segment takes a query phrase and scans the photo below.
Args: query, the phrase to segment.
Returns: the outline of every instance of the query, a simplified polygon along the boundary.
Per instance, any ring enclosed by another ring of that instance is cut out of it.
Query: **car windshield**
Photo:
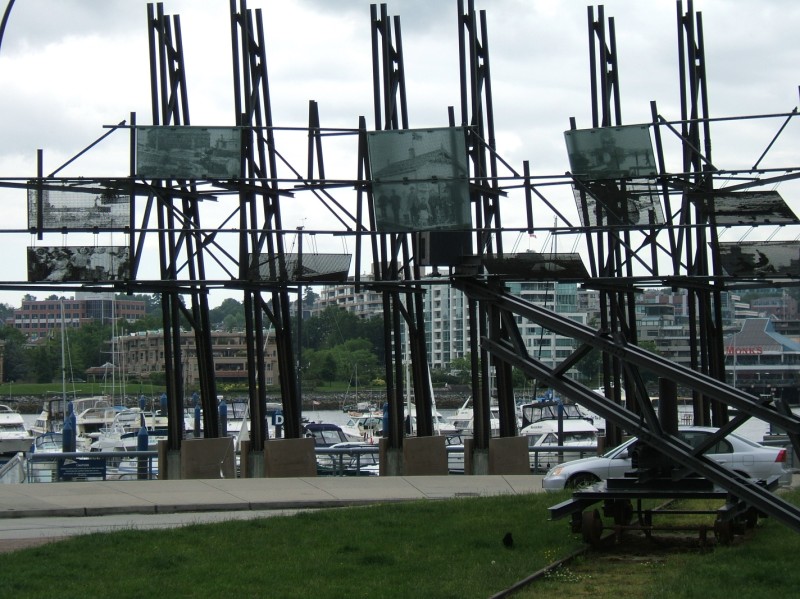
[[[634,438],[627,441],[620,445],[615,447],[604,454],[602,457],[607,458],[614,458],[625,449],[626,449],[637,440]]]

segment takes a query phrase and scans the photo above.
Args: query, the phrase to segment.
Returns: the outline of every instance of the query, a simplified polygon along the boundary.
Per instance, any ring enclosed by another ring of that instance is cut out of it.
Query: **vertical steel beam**
[[[162,280],[176,282],[175,286],[167,286],[161,295],[164,336],[169,424],[169,448],[178,450],[183,434],[183,390],[181,326],[182,316],[186,316],[193,329],[200,376],[200,386],[204,417],[204,435],[218,436],[218,423],[216,391],[211,343],[207,290],[202,282],[205,278],[199,208],[194,183],[177,181],[174,185],[182,190],[180,202],[173,199],[172,183],[168,181],[153,181],[159,228],[159,250]],[[179,16],[168,17],[164,14],[163,3],[147,6],[150,53],[152,117],[155,125],[188,125],[190,121],[182,42],[182,36]],[[187,257],[191,311],[185,310],[177,285],[178,276],[177,265],[181,251],[185,251]],[[177,214],[181,214],[182,228],[176,226]]]
[[[248,273],[248,278],[258,277],[256,268],[259,256],[266,250],[271,279],[285,281],[287,277],[279,200],[276,185],[277,162],[273,126],[262,10],[247,10],[246,0],[231,0],[230,5],[233,58],[235,108],[238,122],[243,129],[246,145],[244,173],[251,184],[240,193],[240,269]],[[267,305],[258,292],[246,291],[251,295],[245,302],[254,312],[245,315],[259,331],[249,330],[247,338],[248,365],[257,374],[250,389],[251,427],[256,433],[252,440],[254,451],[263,449],[266,413],[265,362],[263,347],[263,317],[258,311],[266,312],[273,325],[278,356],[285,436],[295,439],[301,435],[301,400],[296,368],[289,291],[285,284],[271,290],[271,307]]]
[[[702,277],[721,274],[718,251],[718,236],[709,194],[714,189],[709,167],[712,163],[708,97],[706,82],[706,68],[701,14],[694,11],[693,2],[689,0],[685,14],[681,2],[677,2],[679,38],[679,63],[683,149],[683,172],[690,173],[691,188],[684,192],[682,224],[688,224],[685,240],[685,255],[688,275]],[[692,352],[692,367],[721,381],[725,381],[722,310],[722,283],[718,282],[712,289],[688,289],[687,296],[690,313],[690,348]],[[722,426],[728,419],[726,406],[695,393],[693,399],[695,422]]]
[[[404,366],[409,369],[417,414],[407,414],[409,419],[416,415],[418,436],[433,435],[432,400],[424,323],[424,312],[421,286],[407,283],[403,302],[399,291],[383,288],[381,292],[383,296],[386,342],[387,401],[389,405],[390,428],[388,438],[389,446],[394,449],[402,448],[404,403]],[[375,126],[377,130],[408,129],[408,122],[401,26],[399,17],[390,18],[385,3],[379,7],[373,4],[370,12],[373,67],[373,97]],[[377,248],[380,267],[374,275],[382,280],[418,280],[421,275],[415,239],[408,240],[408,234],[379,234]],[[411,387],[405,390],[410,394]]]

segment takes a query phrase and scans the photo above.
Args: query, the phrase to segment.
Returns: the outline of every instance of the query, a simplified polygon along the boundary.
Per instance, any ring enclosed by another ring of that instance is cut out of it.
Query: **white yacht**
[[[0,404],[0,455],[7,456],[13,455],[19,452],[29,452],[33,442],[33,435],[26,429],[24,420],[21,414],[4,404]]]
[[[527,437],[532,470],[546,470],[558,463],[587,456],[596,452],[598,430],[577,404],[565,403],[558,401],[538,401],[521,406],[522,424],[520,435]],[[573,447],[574,451],[542,451],[554,447]],[[559,430],[561,434],[561,443],[559,443]]]

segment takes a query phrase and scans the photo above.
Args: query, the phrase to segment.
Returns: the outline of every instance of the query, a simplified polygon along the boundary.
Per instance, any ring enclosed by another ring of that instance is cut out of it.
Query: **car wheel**
[[[566,487],[574,489],[581,489],[591,485],[601,480],[596,476],[590,473],[579,473],[572,476],[567,482]]]

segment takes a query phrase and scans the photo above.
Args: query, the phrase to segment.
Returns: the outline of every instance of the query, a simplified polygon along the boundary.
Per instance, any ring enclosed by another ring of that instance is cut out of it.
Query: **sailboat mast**
[[[67,401],[66,370],[65,347],[65,320],[64,305],[63,300],[60,300],[61,332],[61,361],[62,383],[62,396],[64,413],[66,414]]]

